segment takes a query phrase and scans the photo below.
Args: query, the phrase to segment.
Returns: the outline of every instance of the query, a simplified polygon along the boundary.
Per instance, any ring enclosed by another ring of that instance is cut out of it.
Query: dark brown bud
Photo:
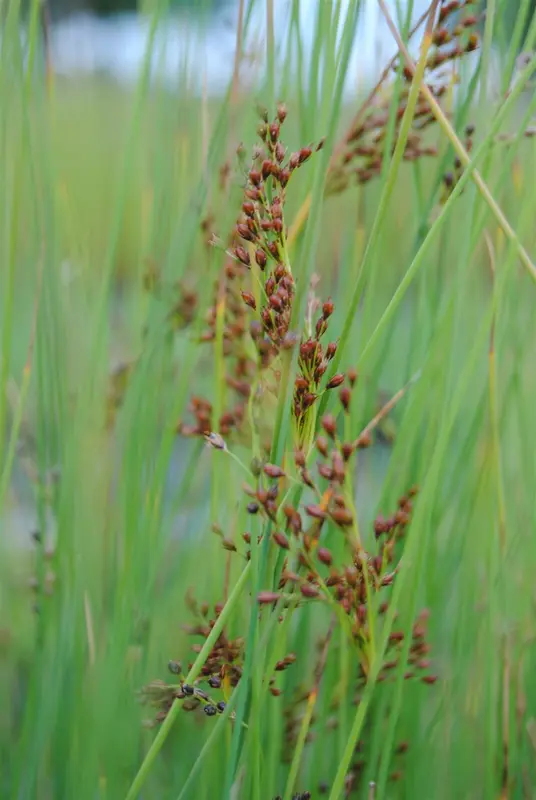
[[[237,246],[234,251],[236,258],[240,261],[246,266],[250,266],[250,257],[247,251],[241,246]]]
[[[365,449],[371,446],[372,442],[372,438],[369,432],[365,431],[359,436],[357,440],[356,445],[358,449]]]
[[[260,171],[258,170],[251,170],[249,174],[249,178],[251,182],[254,186],[256,186],[260,185],[262,179],[262,175]]]
[[[353,521],[353,516],[350,510],[346,508],[336,508],[331,511],[331,516],[334,522],[339,525],[343,527],[347,526],[352,525]]]
[[[257,596],[257,602],[261,604],[271,604],[276,602],[279,600],[281,595],[279,593],[268,591],[262,591]]]
[[[265,180],[271,175],[275,166],[269,159],[265,159],[262,163],[261,169],[262,171],[262,175]]]
[[[278,179],[280,184],[282,188],[286,187],[290,178],[290,173],[288,169],[280,169]]]
[[[300,450],[296,450],[294,454],[294,460],[297,467],[304,468],[306,465],[306,461],[304,452]]]
[[[327,513],[318,505],[315,504],[305,505],[305,512],[310,516],[316,519],[324,519],[327,517]]]
[[[317,554],[318,560],[322,563],[328,566],[332,565],[332,555],[330,551],[326,548],[318,548]]]
[[[230,552],[236,552],[237,548],[236,547],[232,541],[226,538],[222,539],[222,545],[224,549]]]
[[[274,295],[272,294],[269,298],[269,302],[272,308],[277,311],[281,311],[282,309],[282,305],[281,300],[278,295]]]
[[[355,449],[353,443],[348,443],[343,443],[341,448],[342,454],[344,461],[348,462]]]
[[[325,332],[327,328],[327,322],[322,316],[317,322],[315,327],[315,331],[317,339],[321,338]]]
[[[327,346],[325,356],[326,354],[326,359],[331,360],[332,360],[336,353],[337,349],[337,343],[335,342],[330,342]]]
[[[328,442],[326,438],[322,436],[318,436],[316,440],[316,446],[319,451],[324,457],[328,457]]]
[[[272,142],[274,143],[278,140],[280,131],[280,124],[277,122],[272,122],[269,128],[270,137]]]
[[[345,379],[345,375],[342,373],[337,373],[327,382],[326,387],[328,389],[332,389],[341,386]]]
[[[277,117],[279,121],[281,124],[285,121],[287,114],[287,108],[285,104],[283,103],[279,103],[277,107]]]
[[[302,468],[300,475],[303,482],[310,488],[314,489],[315,485],[308,470],[304,468],[303,470]]]
[[[300,591],[303,596],[307,598],[315,598],[319,596],[319,590],[315,587],[309,584],[302,584],[300,587]]]
[[[302,403],[304,410],[308,409],[309,408],[313,405],[317,398],[317,395],[309,392],[304,395],[302,399]]]
[[[286,536],[281,532],[273,532],[273,538],[277,545],[283,549],[289,550],[289,542]]]
[[[278,466],[274,464],[266,464],[263,469],[266,475],[271,478],[281,478],[285,477],[285,472]]]
[[[245,214],[249,217],[253,216],[255,212],[255,207],[253,202],[249,201],[245,201],[242,205],[242,209]]]
[[[334,310],[334,306],[333,301],[329,300],[325,302],[324,303],[322,307],[322,311],[324,319],[327,319],[333,314]]]
[[[259,510],[259,506],[258,503],[252,502],[250,502],[247,506],[247,510],[249,514],[257,514]]]
[[[332,480],[334,476],[332,468],[328,464],[324,464],[320,463],[318,466],[318,472],[320,476],[330,481]]]
[[[262,249],[258,248],[255,252],[255,259],[258,266],[264,271],[267,261],[267,257],[265,253]]]
[[[353,368],[351,368],[347,370],[347,375],[351,388],[355,385],[358,376],[357,371]]]
[[[252,293],[250,292],[245,291],[241,291],[241,295],[246,305],[247,305],[254,310],[256,310],[256,302],[254,297]]]
[[[285,149],[282,143],[278,142],[276,145],[275,150],[275,157],[279,164],[283,161],[285,153]]]
[[[312,149],[309,147],[305,147],[300,150],[299,155],[299,163],[300,165],[304,163],[308,160],[312,153]]]
[[[260,200],[261,196],[261,193],[259,189],[255,188],[250,188],[245,191],[245,196],[251,200],[256,201]]]
[[[351,398],[351,392],[350,388],[343,386],[340,390],[339,394],[339,398],[344,410],[348,412],[350,404]]]
[[[300,158],[299,153],[296,152],[291,154],[289,161],[289,167],[291,171],[295,169],[299,166],[300,162]]]
[[[427,676],[422,676],[420,679],[423,683],[431,685],[437,682],[439,676],[435,675],[425,675]]]
[[[277,218],[278,219],[274,219],[272,225],[273,225],[273,229],[275,233],[281,233],[283,229],[283,223],[281,219]]]
[[[335,436],[337,428],[335,417],[331,414],[327,414],[322,418],[321,423],[323,428],[328,435],[333,438]]]
[[[471,33],[469,37],[468,42],[466,48],[466,52],[472,52],[478,48],[479,42],[479,36],[475,33]]]
[[[272,686],[268,688],[270,689],[269,690],[272,695],[276,697],[280,696],[282,693],[282,692],[279,688]]]

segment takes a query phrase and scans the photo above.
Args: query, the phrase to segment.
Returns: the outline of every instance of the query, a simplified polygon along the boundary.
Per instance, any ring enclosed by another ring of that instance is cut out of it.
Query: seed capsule
[[[311,598],[312,599],[318,597],[320,591],[315,587],[309,584],[302,584],[300,587],[300,591],[303,596],[307,598]]]
[[[247,305],[254,310],[257,308],[256,303],[254,296],[251,292],[245,291],[241,291],[242,298]]]
[[[257,602],[260,604],[272,604],[276,602],[280,599],[281,595],[279,593],[267,591],[263,591],[265,592],[260,592],[257,596]]]
[[[266,464],[263,469],[266,475],[271,478],[281,478],[285,477],[285,472],[278,466],[274,464]]]

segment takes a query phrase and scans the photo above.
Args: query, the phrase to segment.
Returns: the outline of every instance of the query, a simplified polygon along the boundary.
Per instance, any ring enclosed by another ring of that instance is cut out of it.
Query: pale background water
[[[51,50],[55,72],[73,77],[79,75],[103,74],[130,84],[136,80],[144,59],[150,23],[149,19],[133,14],[124,14],[105,19],[79,12],[60,21],[52,27]],[[166,18],[159,28],[155,65],[163,78],[176,85],[187,63],[187,72],[199,88],[205,83],[209,90],[220,91],[227,86],[232,74],[236,33],[237,5],[235,3],[213,11],[202,19],[194,13],[177,13]],[[396,47],[375,0],[364,0],[364,6],[353,49],[349,81],[364,82],[371,79],[384,62],[396,52]],[[306,57],[311,52],[318,4],[321,0],[301,0],[301,26]],[[246,53],[263,47],[264,29],[263,3],[257,3],[244,47]],[[276,44],[284,47],[291,5],[290,0],[274,0]],[[413,16],[414,20],[426,10],[430,0],[414,0]],[[397,2],[390,0],[388,4],[395,19]],[[343,17],[349,0],[343,2]]]

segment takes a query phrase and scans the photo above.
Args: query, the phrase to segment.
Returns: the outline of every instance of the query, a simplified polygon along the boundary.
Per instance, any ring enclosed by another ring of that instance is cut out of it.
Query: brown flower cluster
[[[261,112],[261,123],[258,129],[260,143],[254,148],[252,160],[246,172],[241,213],[228,241],[223,271],[215,286],[215,299],[207,315],[207,329],[202,335],[202,341],[215,342],[219,324],[222,330],[223,351],[226,367],[226,383],[237,395],[237,403],[217,420],[213,419],[212,402],[203,398],[192,398],[190,409],[195,419],[194,424],[179,423],[178,431],[184,435],[204,435],[213,430],[225,435],[241,428],[252,385],[270,377],[267,371],[281,350],[292,348],[296,341],[290,330],[290,325],[295,287],[287,252],[284,213],[287,186],[292,176],[312,155],[312,147],[304,147],[289,155],[279,135],[287,113],[285,105],[279,104],[275,118],[270,122],[265,111]],[[260,280],[258,274],[247,275],[252,268],[260,272]]]
[[[199,677],[192,685],[186,683],[181,662],[172,660],[168,662],[168,671],[178,678],[178,683],[170,684],[160,680],[152,681],[140,691],[140,700],[156,709],[155,718],[146,721],[147,726],[162,722],[166,717],[174,701],[181,700],[184,711],[193,711],[201,707],[207,716],[213,716],[224,711],[226,706],[225,700],[217,700],[214,695],[214,691],[221,691],[227,698],[242,678],[245,642],[243,637],[229,638],[224,629],[211,649],[201,669]],[[214,626],[223,608],[223,603],[216,604],[211,615],[209,603],[199,604],[189,592],[186,597],[187,606],[197,622],[184,628],[190,636],[206,640]],[[268,689],[274,697],[278,697],[282,692],[277,686],[277,676],[294,664],[296,660],[295,653],[290,653],[274,664],[273,673],[268,680]],[[203,647],[200,643],[194,643],[191,648],[193,652],[199,653]],[[210,691],[200,688],[204,682]],[[192,669],[192,663],[188,663],[188,670]]]
[[[335,310],[331,299],[321,304],[311,289],[309,300],[306,324],[307,330],[300,344],[298,363],[298,374],[295,378],[293,400],[293,416],[295,427],[295,446],[307,454],[314,437],[316,415],[311,410],[323,391],[339,388],[345,381],[345,375],[341,373],[332,376],[322,389],[322,380],[337,350],[337,342],[331,341],[324,347],[321,340],[328,328],[330,318]],[[340,390],[340,399],[345,411],[349,410],[350,394],[350,387],[345,387]],[[350,371],[348,378],[351,387],[355,382],[356,376]],[[314,315],[320,308],[321,312],[313,328],[312,320]]]
[[[347,133],[331,169],[327,191],[331,194],[340,192],[353,183],[366,184],[381,173],[384,156],[384,141],[386,137],[391,113],[392,93],[384,90],[383,96],[378,95],[357,116]],[[475,0],[455,0],[442,4],[432,36],[433,48],[428,57],[425,74],[425,81],[433,96],[441,103],[447,95],[447,91],[452,80],[452,75],[443,69],[447,64],[454,64],[479,47],[479,37],[476,30],[480,18],[474,14],[465,14],[468,8],[475,5]],[[410,133],[405,147],[404,160],[412,162],[427,156],[437,156],[437,147],[426,142],[423,135],[426,129],[435,124],[435,116],[426,100],[422,97],[417,103]],[[398,108],[395,113],[395,129],[393,142],[396,142],[400,125],[405,112],[410,88],[406,86],[401,89]],[[404,77],[409,83],[412,78],[411,72],[404,67]],[[454,14],[460,15],[460,20],[454,25],[449,24]],[[396,61],[394,69],[399,69]]]

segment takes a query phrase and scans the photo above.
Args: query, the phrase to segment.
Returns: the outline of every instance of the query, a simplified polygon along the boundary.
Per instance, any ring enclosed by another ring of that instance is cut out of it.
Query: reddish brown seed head
[[[317,551],[317,557],[320,562],[328,566],[330,566],[333,560],[331,552],[326,548],[321,547]]]
[[[337,373],[327,382],[326,387],[327,389],[331,389],[336,388],[340,386],[344,383],[345,377],[344,373]]]

